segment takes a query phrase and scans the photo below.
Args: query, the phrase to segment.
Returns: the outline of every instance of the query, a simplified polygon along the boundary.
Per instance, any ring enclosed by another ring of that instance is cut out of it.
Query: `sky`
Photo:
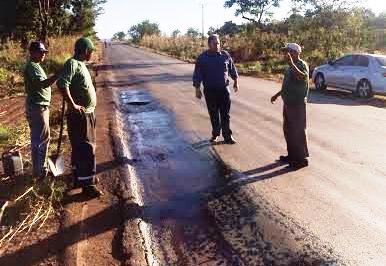
[[[225,0],[108,0],[104,7],[104,13],[97,19],[96,30],[100,39],[107,39],[111,38],[113,34],[119,31],[123,31],[126,33],[131,26],[147,19],[153,22],[159,23],[162,32],[168,34],[177,29],[184,33],[190,26],[201,31],[202,26],[202,3],[204,3],[204,17],[205,33],[211,27],[220,27],[226,21],[232,21],[239,24],[246,21],[242,19],[234,16],[235,9],[227,9],[223,8]],[[375,13],[386,12],[386,0],[364,0],[363,6],[372,9]],[[289,16],[291,0],[283,0],[280,8],[273,9],[275,19],[282,19]]]

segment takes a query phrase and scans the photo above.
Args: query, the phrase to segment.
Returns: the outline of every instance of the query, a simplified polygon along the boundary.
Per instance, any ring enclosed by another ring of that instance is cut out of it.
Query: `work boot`
[[[92,186],[87,186],[82,188],[82,194],[83,194],[91,198],[95,198],[99,197],[103,195],[103,192],[98,189],[95,185],[90,185]]]
[[[224,139],[224,143],[227,144],[232,145],[237,143],[237,141],[233,138],[235,137],[232,136],[228,137]]]

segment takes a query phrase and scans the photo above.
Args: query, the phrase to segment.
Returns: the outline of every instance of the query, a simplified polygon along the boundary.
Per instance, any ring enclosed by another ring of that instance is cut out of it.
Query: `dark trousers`
[[[96,167],[95,153],[96,145],[96,119],[94,113],[86,113],[82,112],[80,113],[69,113],[67,116],[67,120],[68,132],[72,150],[71,159],[73,168],[74,180],[77,185],[83,187],[93,185],[95,181]]]
[[[41,177],[45,175],[47,170],[47,156],[50,139],[49,114],[49,110],[48,106],[44,106],[27,104],[26,107],[26,114],[30,129],[31,145],[31,155],[33,171],[33,177]]]
[[[230,127],[230,114],[231,103],[230,94],[227,88],[220,89],[211,89],[209,88],[204,90],[204,94],[210,118],[212,127],[212,136],[219,136],[222,130],[222,134],[225,139],[230,138],[232,134]]]
[[[299,162],[303,160],[309,156],[307,140],[307,135],[306,128],[307,124],[306,117],[306,104],[290,105],[284,104],[283,111],[283,116],[284,120],[283,127],[285,139],[286,139],[288,155],[291,161]]]

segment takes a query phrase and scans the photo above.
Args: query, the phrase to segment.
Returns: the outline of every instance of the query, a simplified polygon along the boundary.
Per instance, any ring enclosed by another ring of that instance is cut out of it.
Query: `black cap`
[[[32,52],[37,52],[35,51],[44,52],[48,52],[48,50],[47,50],[42,42],[34,41],[35,42],[31,42],[29,49]]]

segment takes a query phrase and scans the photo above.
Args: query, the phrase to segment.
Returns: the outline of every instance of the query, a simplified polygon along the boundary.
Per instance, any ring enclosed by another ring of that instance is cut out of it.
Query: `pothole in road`
[[[121,92],[120,95],[121,110],[126,113],[139,113],[150,112],[155,110],[158,108],[158,104],[155,102],[147,91],[143,89],[132,89],[130,90]]]
[[[143,105],[147,105],[151,103],[152,101],[151,97],[145,92],[144,91],[136,90],[129,90],[131,91],[127,91],[121,94],[121,97],[122,103],[130,105],[139,106]]]

